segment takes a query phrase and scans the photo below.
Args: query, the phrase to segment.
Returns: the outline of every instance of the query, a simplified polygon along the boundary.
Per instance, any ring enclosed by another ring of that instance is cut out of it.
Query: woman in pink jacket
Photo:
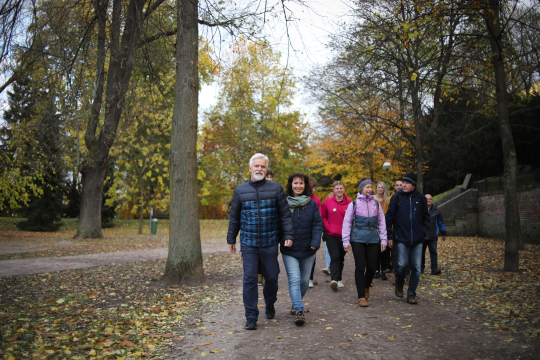
[[[350,252],[352,248],[355,262],[355,279],[359,302],[360,307],[367,307],[370,293],[370,287],[375,273],[379,246],[384,252],[387,242],[387,238],[385,218],[383,210],[378,201],[374,200],[372,181],[368,178],[361,178],[359,186],[359,192],[357,196],[357,200],[348,206],[343,223],[342,233],[343,244],[345,251]]]

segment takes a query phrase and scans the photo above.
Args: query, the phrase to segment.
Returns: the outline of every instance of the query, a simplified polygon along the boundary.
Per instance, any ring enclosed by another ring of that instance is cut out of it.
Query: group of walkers
[[[332,194],[322,203],[315,195],[316,181],[301,173],[292,174],[288,179],[285,193],[280,185],[273,181],[274,173],[268,168],[269,158],[262,154],[255,154],[249,162],[250,181],[237,187],[233,196],[227,242],[231,251],[236,252],[236,238],[239,232],[244,273],[243,280],[243,296],[247,330],[257,330],[258,310],[258,280],[264,279],[263,293],[265,302],[265,318],[274,319],[280,269],[278,261],[278,245],[287,274],[292,305],[291,314],[295,315],[295,324],[302,325],[306,322],[302,300],[309,287],[313,287],[313,277],[316,253],[321,245],[321,235],[326,249],[326,263],[323,272],[331,276],[330,288],[335,292],[344,287],[342,276],[346,252],[353,252],[355,267],[355,281],[359,306],[369,307],[370,288],[376,275],[385,281],[392,265],[395,276],[395,295],[402,299],[406,275],[410,277],[407,292],[407,303],[417,304],[416,291],[421,272],[425,266],[425,251],[428,246],[431,257],[431,274],[440,274],[437,264],[437,237],[440,229],[444,241],[446,234],[441,214],[432,204],[432,196],[422,194],[416,190],[416,174],[410,173],[395,182],[396,193],[390,197],[384,181],[374,185],[369,177],[360,179],[357,197],[354,201],[345,196],[345,185],[339,181],[334,182]]]

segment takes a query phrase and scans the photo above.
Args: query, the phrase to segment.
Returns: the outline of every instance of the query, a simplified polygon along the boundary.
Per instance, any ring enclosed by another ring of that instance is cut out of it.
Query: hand
[[[446,236],[442,236],[442,240],[445,241],[446,241]]]
[[[230,251],[234,253],[235,251],[236,253],[236,245],[234,244],[228,244]]]
[[[312,246],[311,248],[312,250],[316,250],[318,249]]]
[[[382,244],[381,245],[381,252],[384,252],[386,248],[386,245]]]
[[[351,245],[347,245],[349,246],[344,246],[344,250],[347,252],[351,252]]]
[[[293,241],[289,239],[287,240],[285,240],[284,246],[287,247],[291,247],[293,243]]]
[[[393,240],[388,240],[387,243],[388,243],[388,247],[391,248],[393,247]]]

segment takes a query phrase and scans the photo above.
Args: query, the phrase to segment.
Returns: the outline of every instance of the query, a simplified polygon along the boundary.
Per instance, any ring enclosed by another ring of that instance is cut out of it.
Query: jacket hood
[[[357,193],[357,200],[363,200],[368,201],[373,199],[374,197],[374,195],[370,194],[365,194]]]
[[[339,204],[343,203],[343,204],[347,203],[349,199],[346,194],[343,194],[343,201],[341,202],[338,201],[334,193],[334,196],[332,198],[335,202]]]

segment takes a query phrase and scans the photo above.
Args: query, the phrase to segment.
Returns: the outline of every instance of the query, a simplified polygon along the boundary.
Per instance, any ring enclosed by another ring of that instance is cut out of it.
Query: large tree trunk
[[[139,203],[140,203],[139,208],[139,234],[143,234],[143,226],[144,214],[143,201],[144,195],[143,176],[139,174],[139,185],[140,189],[138,190],[140,191],[139,198],[140,196]]]
[[[416,187],[419,192],[423,193],[423,162],[422,143],[420,123],[420,119],[422,115],[421,107],[419,98],[418,93],[418,89],[413,83],[412,90],[412,101],[414,122],[415,126],[416,138],[416,144],[417,166],[417,183]]]
[[[486,19],[487,31],[489,37],[495,76],[498,118],[501,137],[504,161],[504,182],[505,204],[505,261],[504,270],[509,271],[519,271],[519,247],[522,246],[522,237],[519,213],[517,191],[517,158],[509,118],[507,88],[506,84],[504,64],[502,52],[502,34],[500,22],[500,17],[499,0],[489,0],[489,6],[488,15]]]
[[[198,191],[197,182],[197,139],[198,85],[198,0],[177,0],[178,21],[178,29],[176,47],[177,70],[176,77],[175,105],[173,113],[170,155],[170,220],[170,228],[168,257],[164,274],[161,280],[162,285],[186,283],[205,283],[200,238]]]
[[[81,204],[80,217],[78,227],[78,231],[74,238],[103,238],[101,223],[101,211],[103,192],[104,180],[108,164],[105,160],[100,166],[94,167],[86,166],[81,170],[82,176],[82,185]]]

